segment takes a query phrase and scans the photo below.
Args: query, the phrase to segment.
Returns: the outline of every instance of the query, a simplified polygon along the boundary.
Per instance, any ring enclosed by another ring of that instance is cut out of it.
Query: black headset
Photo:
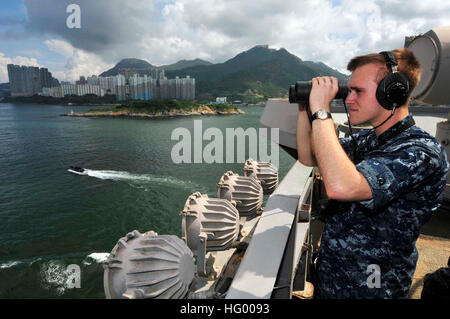
[[[397,60],[395,56],[392,52],[388,51],[384,51],[379,53],[379,54],[383,55],[386,61],[386,65],[390,73],[379,82],[376,92],[376,97],[380,105],[386,109],[391,110],[402,105],[406,103],[410,92],[409,77],[403,72],[397,71]]]
[[[376,92],[376,99],[383,108],[392,111],[389,117],[381,123],[370,130],[374,130],[388,121],[394,114],[396,108],[404,104],[407,100],[410,92],[409,79],[405,73],[397,71],[398,62],[394,54],[389,51],[384,51],[379,53],[385,57],[386,65],[390,73],[382,79],[378,85]],[[359,163],[361,160],[358,149],[368,143],[366,142],[359,146],[353,136],[353,134],[344,98],[344,105],[347,115],[351,137],[354,142],[353,147],[353,159],[354,163]],[[413,121],[411,125],[415,124]]]

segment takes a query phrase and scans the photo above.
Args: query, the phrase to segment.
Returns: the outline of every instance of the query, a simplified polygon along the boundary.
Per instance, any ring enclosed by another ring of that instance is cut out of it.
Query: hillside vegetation
[[[199,59],[188,61],[182,60],[174,64],[160,67],[165,69],[167,78],[183,77],[188,76],[195,78],[196,82],[196,100],[203,103],[215,100],[216,96],[227,97],[229,101],[238,100],[248,103],[256,103],[272,97],[287,97],[289,85],[293,84],[297,81],[309,80],[313,77],[327,75],[336,77],[342,80],[347,79],[345,75],[320,62],[304,61],[284,49],[275,50],[262,46],[256,46],[223,63],[213,64]],[[122,61],[112,69],[102,74],[117,74],[119,68],[138,69],[155,67],[146,61],[134,59],[127,59]]]

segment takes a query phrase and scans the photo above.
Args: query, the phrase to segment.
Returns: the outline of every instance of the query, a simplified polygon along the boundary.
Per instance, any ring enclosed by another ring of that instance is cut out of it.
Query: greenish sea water
[[[230,170],[243,175],[243,163],[225,164],[175,164],[171,158],[171,150],[177,142],[170,139],[175,128],[186,128],[193,132],[194,120],[202,120],[203,130],[214,127],[225,133],[226,128],[258,128],[263,107],[242,107],[246,115],[211,116],[145,120],[95,118],[81,118],[61,117],[62,113],[86,111],[92,107],[77,107],[36,105],[0,104],[0,298],[104,298],[103,283],[103,269],[100,262],[111,250],[119,238],[136,229],[142,232],[153,230],[161,234],[173,234],[181,236],[181,218],[178,213],[182,210],[188,196],[197,191],[216,197],[216,185],[223,173]],[[65,268],[71,264],[79,265],[81,270],[81,288],[69,289],[65,283]],[[294,163],[294,159],[279,149],[279,175],[281,180]],[[70,164],[90,169],[89,175],[81,176],[66,172]]]

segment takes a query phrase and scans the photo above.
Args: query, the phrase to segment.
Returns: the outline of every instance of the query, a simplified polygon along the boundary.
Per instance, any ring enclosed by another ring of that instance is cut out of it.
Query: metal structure
[[[224,199],[236,202],[236,207],[241,217],[250,217],[255,215],[262,206],[263,198],[263,190],[259,182],[252,177],[239,176],[239,175],[228,170],[221,178],[218,184],[218,197]]]
[[[278,170],[272,163],[268,162],[258,162],[252,159],[248,159],[245,163],[244,169],[244,176],[251,177],[259,181],[263,189],[263,194],[269,195],[272,194],[278,185]]]
[[[184,298],[194,277],[194,259],[191,251],[180,238],[174,235],[158,235],[153,230],[142,234],[135,230],[119,240],[104,265],[104,286],[106,298],[111,299],[117,299],[121,298],[134,299],[154,298],[163,299],[179,299]]]
[[[197,192],[188,197],[183,210],[180,214],[182,217],[182,238],[197,257],[197,272],[206,276],[206,255],[207,251],[214,251],[225,250],[229,248],[233,242],[237,240],[239,232],[239,212],[231,202],[225,199],[210,198],[206,195]]]
[[[412,94],[414,99],[422,103],[433,105],[449,104],[450,98],[450,91],[447,86],[450,81],[450,25],[433,29],[424,34],[413,37],[407,37],[405,40],[405,46],[412,51],[419,61],[422,68],[422,72],[421,79]],[[447,157],[450,158],[450,113],[448,120],[437,124],[436,133],[436,139],[446,148]],[[450,173],[447,177],[447,185],[444,196],[445,200],[450,201]]]
[[[435,105],[448,104],[450,93],[447,86],[450,81],[450,47],[450,25],[433,29],[424,34],[410,38],[405,41],[405,47],[411,50],[419,61],[422,68],[422,73],[420,81],[412,93],[413,99],[426,104]]]
[[[304,279],[306,272],[298,271],[300,258],[305,255],[309,234],[309,217],[300,219],[300,210],[309,216],[312,194],[312,175],[313,169],[296,162],[275,191],[269,198],[255,230],[251,241],[227,294],[226,299],[233,299],[239,298],[250,299],[260,298],[265,299],[272,298],[291,298],[291,294],[294,288],[294,283],[297,276]],[[302,290],[302,282],[300,286],[296,286],[295,290]]]

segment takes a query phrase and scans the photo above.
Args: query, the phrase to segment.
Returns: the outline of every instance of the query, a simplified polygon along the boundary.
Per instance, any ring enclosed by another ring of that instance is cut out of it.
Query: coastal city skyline
[[[113,66],[123,58],[136,58],[148,61],[155,66],[170,64],[183,59],[193,60],[198,58],[214,63],[220,63],[257,44],[267,43],[273,48],[284,48],[304,60],[320,61],[344,73],[348,59],[355,55],[403,46],[404,35],[416,35],[427,31],[437,25],[448,25],[450,21],[450,4],[444,1],[408,1],[407,7],[400,1],[327,1],[316,2],[300,1],[291,1],[280,3],[274,0],[237,2],[217,1],[213,3],[198,1],[94,1],[17,0],[13,1],[2,1],[0,20],[0,84],[8,81],[7,64],[23,65],[48,68],[59,81],[76,81],[81,75],[88,76],[97,75]],[[67,9],[73,3],[80,7],[80,27],[68,28],[66,23],[71,14]]]
[[[177,76],[173,79],[169,79],[165,76],[164,69],[152,69],[146,70],[145,74],[138,74],[138,70],[128,69],[119,69],[119,74],[112,76],[98,76],[94,75],[89,77],[82,76],[74,83],[67,81],[60,81],[52,77],[52,73],[46,68],[31,67],[8,64],[8,78],[10,85],[11,95],[15,97],[39,95],[57,98],[62,98],[66,96],[82,96],[90,94],[102,97],[108,94],[115,95],[118,101],[131,100],[167,99],[190,100],[195,100],[195,79],[188,76],[181,78]]]

